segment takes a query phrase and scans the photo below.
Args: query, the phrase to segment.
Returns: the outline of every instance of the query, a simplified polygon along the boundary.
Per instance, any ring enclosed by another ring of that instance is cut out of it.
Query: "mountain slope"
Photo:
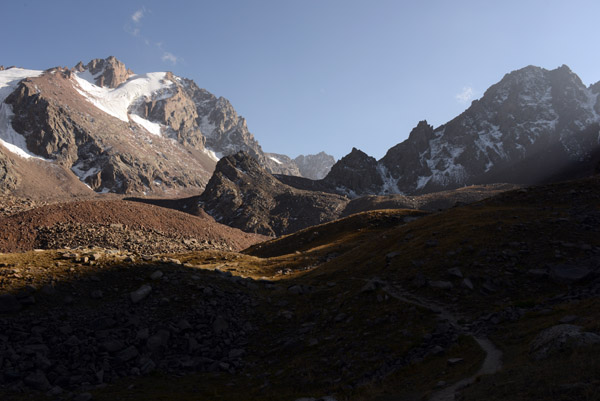
[[[440,127],[433,129],[422,122],[411,134],[408,140],[390,149],[381,161],[402,192],[427,192],[474,183],[509,182],[528,184],[537,182],[574,162],[585,160],[598,145],[599,125],[600,121],[598,91],[592,87],[586,88],[578,77],[565,66],[550,71],[537,67],[529,66],[508,74],[498,83],[489,88],[481,99],[477,100],[461,115]],[[517,169],[512,167],[521,162],[525,168]]]

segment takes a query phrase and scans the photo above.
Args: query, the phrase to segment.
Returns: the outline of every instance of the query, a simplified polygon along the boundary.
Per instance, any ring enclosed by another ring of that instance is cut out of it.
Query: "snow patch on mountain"
[[[281,161],[276,158],[272,156],[269,156],[269,159],[280,165],[283,164]]]
[[[600,99],[600,93],[595,94],[589,89],[585,92],[587,96],[586,102],[583,105],[584,108],[590,112],[590,116],[586,122],[588,124],[596,122],[600,122],[600,116],[596,110],[595,106]]]
[[[490,159],[490,150],[494,151],[499,156],[504,159],[508,157],[507,156],[502,143],[503,135],[499,126],[489,124],[489,129],[480,131],[477,135],[477,139],[475,140],[475,144],[478,149],[478,156],[487,158],[487,162],[485,168],[485,172],[487,172],[494,166],[494,162]]]
[[[86,80],[88,83],[94,86],[98,86],[96,84],[97,77],[98,79],[104,73],[106,68],[103,68],[95,74],[93,74],[88,70],[84,70],[86,71],[75,73],[78,78]]]
[[[11,152],[23,158],[34,158],[42,160],[46,160],[33,154],[27,150],[27,147],[25,138],[13,129],[11,122],[13,115],[12,109],[10,105],[4,103],[0,103],[0,143]]]
[[[133,121],[144,128],[149,132],[154,135],[159,136],[161,136],[161,128],[162,128],[161,124],[150,121],[141,117],[141,116],[132,113],[128,115]]]
[[[78,163],[74,164],[71,168],[72,172],[79,177],[80,181],[84,184],[89,188],[93,190],[86,182],[87,178],[96,174],[100,171],[100,168],[92,166],[92,167],[86,169],[85,165],[83,161],[79,161]]]
[[[153,101],[162,98],[167,98],[172,95],[170,88],[174,85],[172,81],[165,79],[167,73],[163,72],[150,73],[132,76],[125,82],[118,87],[113,89],[104,87],[100,87],[94,84],[94,76],[87,70],[73,74],[78,85],[77,91],[91,103],[104,112],[125,122],[129,122],[129,108],[135,101],[143,97],[152,97]]]
[[[381,192],[384,194],[403,194],[398,188],[397,184],[397,180],[393,178],[391,174],[383,163],[379,162],[376,168],[383,182]]]
[[[12,107],[3,101],[16,89],[19,82],[26,78],[36,77],[42,74],[43,71],[18,68],[10,68],[0,72],[0,143],[11,152],[23,158],[36,158],[42,160],[44,159],[34,155],[28,151],[25,138],[14,130],[11,123],[13,115]]]
[[[83,161],[79,161],[78,163],[74,164],[71,168],[71,169],[81,180],[85,182],[85,179],[98,173],[101,170],[97,167],[93,167],[86,169]]]
[[[205,147],[203,150],[204,153],[208,155],[211,159],[217,162],[222,158],[222,155],[215,152]]]
[[[431,182],[445,186],[451,183],[461,183],[466,179],[468,175],[464,167],[456,159],[465,151],[464,147],[453,144],[445,138],[445,128],[435,133],[436,138],[429,140],[429,149],[420,155],[421,164],[427,166],[431,172],[431,176],[423,176],[418,178],[416,188],[417,190],[423,188],[427,183]]]
[[[208,116],[203,116],[200,120],[199,126],[202,133],[205,137],[212,137],[215,130],[216,130],[216,126],[208,121]]]

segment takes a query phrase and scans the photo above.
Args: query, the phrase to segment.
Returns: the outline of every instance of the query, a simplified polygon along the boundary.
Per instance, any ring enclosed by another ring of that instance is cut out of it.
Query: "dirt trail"
[[[461,380],[443,389],[432,394],[428,401],[451,401],[455,400],[456,392],[469,385],[475,382],[476,378],[481,375],[495,373],[501,369],[502,365],[502,353],[487,337],[474,334],[468,329],[458,323],[460,317],[444,308],[432,302],[416,296],[406,291],[399,285],[384,284],[382,288],[391,296],[399,300],[419,306],[432,311],[437,314],[443,319],[448,321],[459,333],[473,337],[486,354],[485,360],[480,368],[474,375]]]

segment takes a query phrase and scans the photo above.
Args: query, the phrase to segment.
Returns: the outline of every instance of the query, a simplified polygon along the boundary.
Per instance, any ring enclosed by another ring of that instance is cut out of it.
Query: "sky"
[[[375,0],[292,0],[104,1],[2,1],[0,65],[39,69],[61,66],[73,67],[79,62],[113,55],[136,73],[171,71],[178,76],[193,79],[197,85],[229,100],[240,115],[246,118],[250,130],[266,152],[283,153],[292,157],[324,151],[339,159],[356,147],[379,160],[390,147],[404,140],[421,119],[436,127],[447,122],[461,113],[490,86],[511,71],[530,65],[553,69],[566,63],[587,85],[600,81],[600,53],[598,49],[598,21],[600,2],[596,0],[443,1]]]

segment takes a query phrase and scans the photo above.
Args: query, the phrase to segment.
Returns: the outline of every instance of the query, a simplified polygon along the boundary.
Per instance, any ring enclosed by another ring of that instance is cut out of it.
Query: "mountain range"
[[[377,160],[356,149],[338,161],[324,179],[314,182],[292,177],[280,177],[287,184],[305,189],[311,188],[356,197],[366,195],[389,194],[422,194],[476,184],[507,182],[519,184],[534,184],[591,172],[598,171],[600,132],[600,82],[586,87],[577,75],[564,65],[554,70],[531,66],[506,74],[501,81],[493,85],[464,112],[447,123],[436,128],[421,120],[404,141],[390,148],[382,159]]]
[[[38,71],[11,67],[0,71],[0,187],[4,193],[64,197],[100,193],[113,193],[156,198],[191,196],[188,211],[204,209],[218,221],[247,231],[278,236],[343,216],[347,207],[354,212],[373,209],[375,205],[437,204],[429,200],[412,200],[408,197],[462,188],[466,186],[503,183],[525,185],[579,177],[600,171],[600,82],[587,87],[566,65],[552,70],[530,66],[506,74],[460,115],[437,128],[421,120],[404,141],[390,148],[380,161],[355,148],[338,161],[323,152],[293,159],[283,154],[265,153],[229,101],[198,87],[193,81],[167,72],[136,74],[113,56],[68,68],[59,67]],[[449,199],[477,200],[484,196],[479,188],[459,194],[445,195]],[[363,197],[388,196],[386,200]],[[441,202],[445,208],[454,203]]]
[[[11,158],[15,154],[26,159],[34,159],[57,166],[63,176],[73,174],[93,191],[135,194],[179,195],[200,193],[210,177],[219,158],[242,150],[249,153],[271,172],[298,175],[303,171],[309,178],[322,178],[335,160],[326,154],[299,156],[298,163],[287,156],[264,152],[247,127],[246,120],[237,113],[229,101],[200,88],[191,80],[178,77],[169,72],[136,74],[114,57],[89,61],[86,65],[80,62],[73,68],[51,68],[45,71],[28,70],[14,67],[0,70],[0,137],[4,146],[14,154],[2,158]],[[1,169],[7,178],[3,183],[4,190],[13,190],[22,184],[22,169],[16,169],[4,162]]]

